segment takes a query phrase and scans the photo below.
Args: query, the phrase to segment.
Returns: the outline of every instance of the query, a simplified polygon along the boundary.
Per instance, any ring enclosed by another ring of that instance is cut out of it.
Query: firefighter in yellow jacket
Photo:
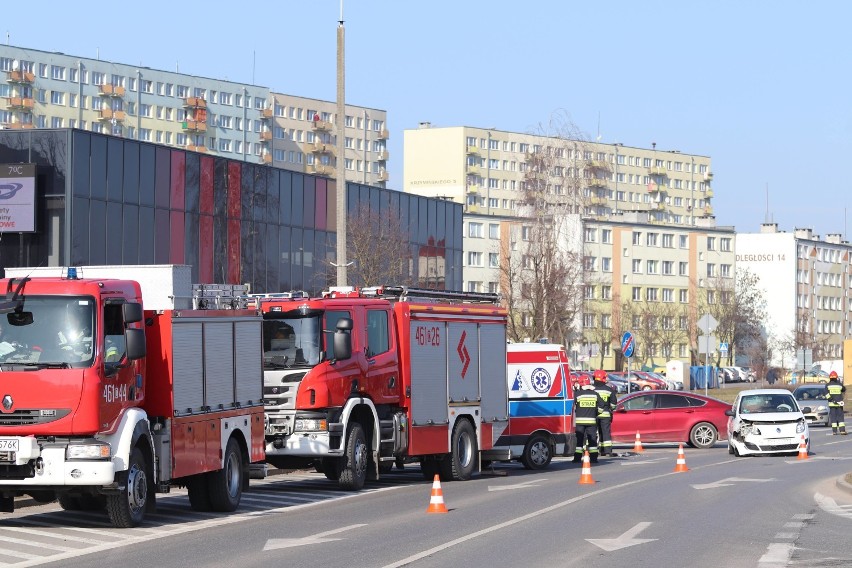
[[[612,424],[613,414],[617,401],[616,389],[607,383],[607,373],[603,370],[599,369],[594,372],[594,381],[593,385],[605,404],[597,416],[598,424],[600,452],[600,456],[612,455],[611,422]]]
[[[844,419],[844,396],[846,389],[844,385],[839,381],[837,373],[833,370],[829,376],[829,381],[827,385],[829,413],[829,420],[831,424],[833,435],[847,435]]]

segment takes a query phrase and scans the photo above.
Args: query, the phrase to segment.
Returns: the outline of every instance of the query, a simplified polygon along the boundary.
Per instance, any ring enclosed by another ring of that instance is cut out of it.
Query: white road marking
[[[783,568],[787,566],[794,549],[794,545],[790,543],[773,543],[768,546],[767,551],[759,560],[759,568]]]
[[[716,482],[705,484],[693,484],[692,487],[696,489],[712,489],[734,485],[735,483],[742,482],[754,482],[759,483],[772,481],[776,478],[757,479],[732,477],[730,478],[726,478]]]
[[[547,478],[535,479],[531,480],[520,483],[510,485],[494,486],[489,486],[487,491],[499,491],[515,489],[521,489],[533,487],[537,487],[536,483],[542,481],[546,481]]]
[[[845,518],[852,519],[852,511],[848,510],[848,507],[838,505],[834,499],[823,495],[817,492],[814,496],[815,501],[821,509],[833,515]]]
[[[605,551],[610,552],[631,546],[641,544],[658,540],[659,539],[645,539],[633,538],[653,523],[649,522],[640,522],[633,527],[616,538],[610,539],[584,539]]]
[[[298,538],[269,539],[263,549],[264,551],[323,543],[341,540],[340,538],[329,538],[326,536],[361,527],[366,524],[356,524],[327,531],[306,537]]]

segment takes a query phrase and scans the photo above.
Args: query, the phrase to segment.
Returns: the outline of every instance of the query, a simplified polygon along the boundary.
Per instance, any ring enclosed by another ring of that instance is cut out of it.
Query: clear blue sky
[[[592,139],[600,132],[602,141],[694,153],[712,157],[717,224],[735,226],[739,232],[757,231],[768,215],[784,230],[808,226],[821,235],[852,231],[852,140],[852,39],[852,1],[690,1],[624,0],[587,2],[552,0],[520,2],[505,0],[345,0],[347,103],[388,111],[391,188],[402,189],[403,131],[428,120],[435,126],[474,126],[526,133],[561,109]],[[131,5],[49,2],[36,8],[25,2],[5,2],[0,33],[13,45],[150,67],[267,86],[277,92],[330,100],[336,99],[336,31],[340,0],[178,3],[150,0]]]

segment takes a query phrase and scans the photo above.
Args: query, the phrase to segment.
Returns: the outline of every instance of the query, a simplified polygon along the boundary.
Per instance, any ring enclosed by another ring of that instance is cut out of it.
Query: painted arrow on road
[[[633,538],[653,523],[649,522],[640,522],[630,529],[618,537],[613,539],[585,539],[589,542],[608,552],[617,550],[631,546],[658,540],[659,539],[643,539]]]
[[[356,524],[320,533],[311,536],[299,538],[269,539],[264,547],[264,551],[315,544],[319,544],[340,540],[340,538],[327,538],[327,536],[363,526],[367,526],[364,524]]]
[[[758,482],[756,483],[774,481],[776,478],[759,479],[741,478],[733,477],[731,478],[727,478],[713,483],[692,485],[693,488],[698,489],[713,489],[733,485],[739,482]]]
[[[493,486],[489,486],[488,489],[490,491],[498,491],[514,489],[520,489],[534,487],[538,485],[532,485],[541,481],[546,481],[546,478],[536,478],[536,479],[516,484],[511,485]]]

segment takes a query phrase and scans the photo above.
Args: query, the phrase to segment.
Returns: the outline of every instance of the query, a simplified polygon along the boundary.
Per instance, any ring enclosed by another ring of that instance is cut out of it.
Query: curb
[[[837,487],[847,492],[848,493],[852,494],[852,484],[846,481],[846,476],[852,476],[852,474],[843,474],[836,479],[836,483]]]

